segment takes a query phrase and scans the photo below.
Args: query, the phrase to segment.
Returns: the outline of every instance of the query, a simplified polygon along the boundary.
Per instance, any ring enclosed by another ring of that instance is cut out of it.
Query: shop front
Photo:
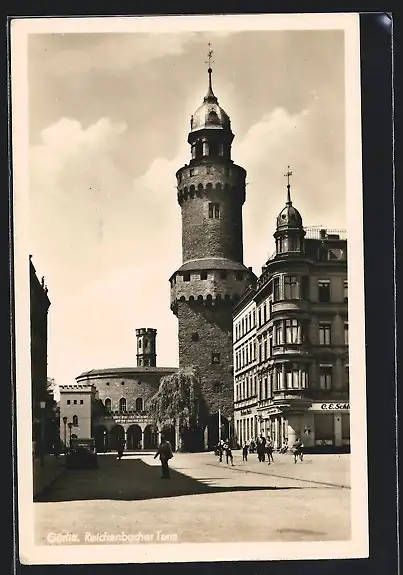
[[[325,402],[309,402],[304,405],[300,402],[296,405],[291,404],[273,405],[265,409],[261,414],[266,423],[267,435],[273,442],[276,450],[280,449],[287,443],[290,448],[298,436],[301,438],[307,452],[348,452],[350,448],[350,422],[349,403]]]

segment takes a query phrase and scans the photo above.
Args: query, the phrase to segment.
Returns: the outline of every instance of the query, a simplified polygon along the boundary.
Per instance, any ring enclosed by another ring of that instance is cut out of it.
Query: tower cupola
[[[287,179],[287,199],[285,207],[281,211],[277,218],[276,232],[275,232],[274,236],[276,240],[276,255],[292,252],[303,252],[303,239],[305,235],[305,231],[303,227],[303,223],[301,215],[297,209],[292,204],[290,188],[290,176],[292,176],[292,172],[290,172],[290,168],[288,165],[288,170],[285,176]]]
[[[190,125],[191,129],[188,138],[188,142],[191,146],[191,163],[211,161],[226,161],[230,160],[231,152],[231,146],[234,136],[231,130],[230,118],[223,108],[219,104],[218,100],[213,91],[212,84],[212,70],[211,66],[212,50],[209,48],[208,57],[208,89],[202,104],[191,117]]]

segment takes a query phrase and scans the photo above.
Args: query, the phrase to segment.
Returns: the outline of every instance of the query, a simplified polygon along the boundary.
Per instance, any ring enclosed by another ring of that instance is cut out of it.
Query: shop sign
[[[335,403],[328,402],[324,403],[313,403],[311,407],[310,408],[311,410],[320,411],[330,411],[349,410],[350,408],[350,404],[348,403]]]
[[[248,415],[252,413],[252,409],[244,409],[246,410],[241,410],[240,412],[241,416]]]

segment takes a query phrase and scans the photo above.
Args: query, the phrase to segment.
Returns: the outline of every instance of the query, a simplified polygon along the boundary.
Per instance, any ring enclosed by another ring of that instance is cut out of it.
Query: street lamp
[[[40,465],[43,466],[44,462],[44,455],[45,433],[45,412],[46,402],[41,400],[40,404],[41,412],[41,439],[40,460]]]
[[[64,454],[66,455],[67,448],[66,441],[67,441],[66,436],[66,431],[67,419],[69,419],[65,416],[63,417],[64,431]]]
[[[73,424],[74,423],[70,422],[68,423],[69,431],[69,446],[71,449],[71,440],[72,430],[71,432]]]

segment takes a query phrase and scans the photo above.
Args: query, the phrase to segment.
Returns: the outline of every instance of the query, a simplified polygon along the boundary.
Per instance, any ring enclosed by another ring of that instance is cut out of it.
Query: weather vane
[[[288,166],[288,170],[287,173],[283,176],[287,177],[287,187],[291,186],[290,185],[290,176],[292,176],[293,175],[291,171],[290,170],[290,166]]]
[[[211,45],[212,44],[208,43],[208,48],[209,46],[208,52],[208,56],[207,54],[208,59],[209,60],[204,63],[208,63],[209,67],[210,69],[211,67],[211,63],[215,63],[214,62],[212,59],[213,54],[213,50],[211,49]]]

